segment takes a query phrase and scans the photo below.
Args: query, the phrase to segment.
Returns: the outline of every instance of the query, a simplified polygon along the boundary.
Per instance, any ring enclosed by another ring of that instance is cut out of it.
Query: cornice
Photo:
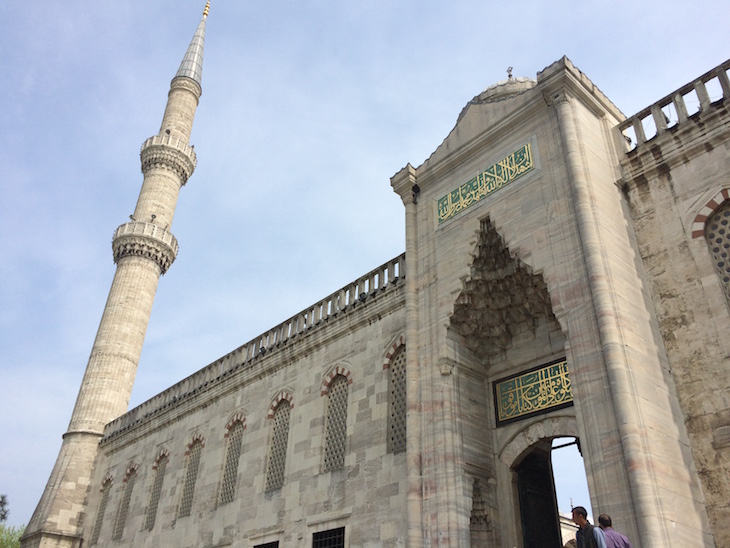
[[[193,148],[179,139],[173,138],[168,135],[157,135],[147,139],[143,144],[140,151],[142,173],[147,174],[152,168],[162,168],[173,172],[180,180],[180,186],[184,185],[192,174],[197,164],[197,158]]]
[[[263,377],[272,374],[337,339],[395,312],[405,306],[405,283],[396,283],[391,287],[354,304],[334,317],[330,318],[283,342],[277,347],[249,358],[240,353],[240,348],[224,356],[108,424],[100,443],[105,450],[113,452],[134,442],[138,437],[158,430],[188,414],[192,413],[202,405],[206,405]]]
[[[700,113],[640,144],[621,159],[621,171],[624,182],[630,182],[642,177],[649,179],[655,178],[658,174],[675,168],[708,151],[708,144],[727,142],[730,138],[730,126],[727,106],[722,105],[705,113]]]
[[[114,262],[118,263],[122,258],[129,256],[135,256],[147,258],[158,264],[163,275],[174,261],[178,251],[178,242],[171,233],[152,223],[134,221],[119,226],[113,236],[112,246]]]

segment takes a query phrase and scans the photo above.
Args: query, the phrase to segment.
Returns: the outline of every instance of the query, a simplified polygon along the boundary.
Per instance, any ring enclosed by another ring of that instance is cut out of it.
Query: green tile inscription
[[[571,384],[566,360],[562,360],[546,366],[495,383],[495,402],[497,409],[497,424],[510,421],[539,412],[543,412],[556,407],[565,407],[573,403],[573,398]]]
[[[459,212],[469,207],[503,187],[509,184],[535,167],[530,143],[527,143],[519,149],[488,168],[466,183],[439,199],[437,203],[439,224],[451,218]]]

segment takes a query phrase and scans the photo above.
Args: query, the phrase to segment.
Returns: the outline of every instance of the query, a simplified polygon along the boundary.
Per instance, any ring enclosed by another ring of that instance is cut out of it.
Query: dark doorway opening
[[[562,544],[550,452],[550,444],[545,447],[535,447],[520,463],[516,468],[523,541],[524,548],[560,548]]]

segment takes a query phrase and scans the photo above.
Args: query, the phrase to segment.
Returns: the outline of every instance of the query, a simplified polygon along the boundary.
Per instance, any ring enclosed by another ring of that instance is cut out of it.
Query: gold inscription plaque
[[[521,148],[504,158],[459,187],[441,198],[437,201],[438,220],[439,224],[451,218],[458,213],[474,204],[535,168],[530,142],[521,147]]]
[[[573,404],[573,397],[566,359],[563,359],[525,373],[495,382],[494,389],[497,421],[497,425],[524,418],[534,414],[569,406]]]

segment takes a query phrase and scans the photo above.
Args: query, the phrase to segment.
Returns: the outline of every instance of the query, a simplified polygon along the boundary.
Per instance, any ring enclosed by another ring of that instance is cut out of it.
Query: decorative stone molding
[[[579,437],[575,416],[559,416],[544,419],[533,423],[527,426],[522,430],[516,433],[512,439],[504,445],[503,449],[498,454],[500,461],[510,468],[517,464],[519,457],[525,453],[525,451],[543,439],[551,439],[557,437]]]
[[[482,359],[496,356],[511,346],[513,338],[523,332],[534,330],[541,320],[556,322],[552,308],[550,296],[542,275],[534,273],[529,266],[513,256],[489,218],[482,221],[469,277],[464,279],[463,288],[454,305],[454,312],[450,319],[450,327],[463,337],[464,345]]]
[[[456,365],[456,362],[449,358],[443,357],[439,359],[438,364],[439,369],[442,375],[446,376],[452,374],[453,370]]]
[[[146,174],[152,168],[161,167],[170,170],[179,177],[181,186],[185,184],[195,169],[197,162],[197,157],[192,147],[179,139],[166,135],[156,135],[147,139],[142,145],[140,153],[142,173]]]
[[[202,88],[198,82],[191,78],[186,76],[176,76],[171,82],[171,86],[170,93],[175,89],[183,89],[190,92],[197,97],[195,99],[199,99],[202,94]]]
[[[395,355],[401,346],[405,345],[405,340],[404,335],[400,334],[388,349],[384,357],[383,366],[383,370],[389,369],[391,365],[393,356]]]
[[[269,407],[269,410],[267,414],[267,418],[269,419],[273,418],[275,412],[279,404],[284,400],[290,403],[290,408],[293,408],[293,397],[288,391],[282,390],[277,395],[272,401]]]
[[[321,395],[323,396],[328,394],[330,385],[336,376],[339,375],[344,376],[347,380],[348,385],[352,384],[352,374],[347,368],[338,365],[331,370],[325,377],[322,383],[321,390]]]
[[[111,472],[107,473],[103,480],[101,484],[100,491],[102,491],[107,487],[113,484],[114,479],[113,475]]]
[[[226,428],[225,435],[224,433],[224,438],[228,438],[231,430],[236,423],[241,423],[244,429],[246,428],[246,417],[240,412],[236,412],[227,423],[225,428]]]
[[[160,463],[163,459],[168,459],[169,457],[169,449],[162,447],[158,452],[153,464],[152,469],[156,471]]]
[[[149,258],[157,263],[163,275],[175,260],[179,247],[176,239],[171,233],[152,223],[134,221],[119,226],[113,236],[112,248],[115,263],[125,256],[137,256]]]
[[[138,464],[134,462],[131,462],[128,466],[125,473],[123,481],[123,484],[127,482],[130,476],[138,471]]]
[[[705,232],[705,224],[707,220],[726,200],[730,199],[730,189],[723,189],[710,200],[706,203],[695,218],[692,227],[692,239],[704,237]]]
[[[187,448],[185,452],[185,456],[189,455],[191,450],[195,444],[199,442],[201,445],[201,447],[205,447],[204,436],[198,432],[193,435],[190,439],[189,443],[187,444]]]

